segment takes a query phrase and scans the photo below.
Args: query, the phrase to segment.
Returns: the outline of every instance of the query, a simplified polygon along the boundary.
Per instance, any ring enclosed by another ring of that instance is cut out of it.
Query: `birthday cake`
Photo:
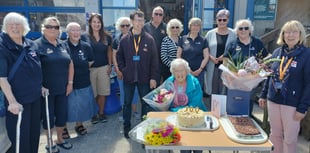
[[[180,126],[188,128],[193,128],[200,127],[204,126],[205,122],[205,115],[203,111],[198,108],[188,107],[184,107],[186,108],[179,109],[177,112],[177,121]]]

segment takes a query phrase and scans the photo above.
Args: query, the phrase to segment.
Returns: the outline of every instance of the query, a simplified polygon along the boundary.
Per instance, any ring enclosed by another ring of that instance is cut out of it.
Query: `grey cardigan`
[[[207,64],[207,68],[206,70],[207,72],[205,76],[205,92],[209,95],[213,94],[212,93],[212,84],[214,68],[215,64],[210,60],[209,61]],[[213,30],[208,31],[205,37],[207,39],[209,47],[210,56],[216,56],[217,50],[217,43],[216,34],[217,28],[211,29]],[[230,28],[227,29],[229,30],[228,37],[226,43],[225,48],[227,48],[227,45],[231,42],[236,39],[237,36],[236,35],[234,31]]]

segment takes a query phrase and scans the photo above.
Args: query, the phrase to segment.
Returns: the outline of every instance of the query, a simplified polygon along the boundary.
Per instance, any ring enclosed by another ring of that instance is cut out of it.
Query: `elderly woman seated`
[[[190,74],[190,68],[188,62],[183,59],[179,58],[175,59],[171,62],[171,64],[170,71],[172,75],[166,80],[173,82],[176,92],[176,94],[173,102],[170,107],[170,111],[176,112],[177,111],[181,108],[183,108],[187,106],[197,107],[204,111],[208,110],[207,109],[204,104],[203,101],[202,89],[197,78]]]

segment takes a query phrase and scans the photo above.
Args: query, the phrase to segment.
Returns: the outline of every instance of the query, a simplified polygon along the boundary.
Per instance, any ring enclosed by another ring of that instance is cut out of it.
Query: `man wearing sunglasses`
[[[158,6],[154,8],[152,12],[152,19],[148,22],[145,24],[143,29],[153,37],[156,43],[156,46],[158,51],[158,55],[161,55],[160,54],[161,44],[164,37],[167,36],[166,31],[166,23],[163,22],[164,15],[164,11],[162,7]],[[164,73],[169,73],[169,68],[163,64],[159,56],[160,66],[159,65],[160,73],[160,77],[157,79],[156,80],[158,85],[160,84],[161,80],[162,77]]]

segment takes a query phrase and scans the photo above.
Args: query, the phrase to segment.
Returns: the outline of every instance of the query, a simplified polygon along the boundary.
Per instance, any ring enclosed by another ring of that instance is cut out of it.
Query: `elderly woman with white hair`
[[[255,60],[260,60],[268,56],[269,54],[265,48],[261,40],[253,36],[254,28],[251,21],[248,19],[241,19],[236,22],[235,31],[237,35],[237,38],[228,45],[223,55],[226,59],[231,57],[232,59],[231,60],[236,63],[245,61],[249,57],[253,56],[257,59]],[[249,115],[252,115],[253,105],[255,97],[255,93],[257,88],[254,88],[251,94],[251,99],[250,106]]]
[[[170,70],[172,74],[166,81],[168,81],[173,82],[176,92],[176,94],[173,102],[171,105],[169,110],[175,112],[182,108],[187,107],[185,106],[197,107],[205,112],[207,109],[205,105],[204,106],[202,89],[198,80],[198,79],[191,74],[190,71],[191,70],[187,61],[181,58],[176,58],[178,59],[174,59],[171,63]],[[181,153],[189,153],[193,151],[191,150],[181,150]],[[202,153],[202,151],[200,150],[195,150],[192,152],[196,153]]]
[[[112,55],[114,68],[117,75],[118,84],[120,89],[120,103],[122,107],[124,103],[124,93],[123,76],[122,72],[119,70],[118,65],[116,58],[116,54],[118,49],[121,38],[122,38],[127,35],[131,26],[129,17],[121,17],[116,21],[116,25],[115,27],[120,33],[114,40],[112,45],[113,53]],[[135,88],[134,97],[133,95],[132,104],[132,110],[133,114],[136,119],[140,119],[139,114],[137,111],[137,104],[139,100],[138,99],[139,96],[137,88]],[[118,117],[120,121],[123,121],[123,119],[122,115]]]
[[[94,99],[93,92],[91,87],[90,78],[90,72],[89,68],[93,62],[93,56],[92,49],[90,44],[80,39],[81,37],[81,27],[78,23],[74,22],[69,22],[66,28],[66,31],[68,35],[66,42],[70,50],[71,59],[72,59],[74,67],[73,87],[73,91],[69,94],[68,99],[68,115],[67,122],[76,122],[75,131],[80,135],[85,135],[87,132],[86,128],[83,126],[83,122],[92,119],[90,118],[96,114],[96,112],[94,109]]]
[[[171,62],[176,58],[178,42],[180,38],[180,34],[181,34],[183,30],[183,26],[180,20],[179,20],[175,18],[173,19],[171,19],[167,24],[167,36],[163,38],[161,45],[161,51],[160,49],[162,63],[166,66],[167,70],[168,71],[164,71],[165,69],[162,70],[163,78],[164,80],[168,78],[171,74],[169,70]]]
[[[16,145],[16,128],[18,117],[17,115],[23,107],[20,131],[20,138],[19,147],[21,153],[38,153],[38,148],[40,132],[40,124],[41,102],[40,102],[42,83],[42,74],[40,61],[35,44],[30,40],[24,37],[30,30],[28,23],[25,17],[20,14],[12,12],[7,14],[4,18],[3,23],[2,32],[0,35],[0,83],[1,89],[5,96],[5,102],[7,107],[6,118],[6,127],[9,139],[12,143],[12,145],[6,153],[15,153]],[[0,150],[5,152],[8,148],[0,148]],[[1,141],[1,145],[6,143],[7,140]]]
[[[202,90],[199,82],[198,79],[191,74],[189,65],[187,61],[181,58],[176,58],[178,59],[175,59],[171,62],[170,71],[173,74],[166,80],[173,82],[174,86],[176,90],[176,95],[173,103],[170,109],[171,111],[175,112],[182,108],[186,107],[187,106],[198,107],[202,110],[205,111],[207,110],[203,102]]]

